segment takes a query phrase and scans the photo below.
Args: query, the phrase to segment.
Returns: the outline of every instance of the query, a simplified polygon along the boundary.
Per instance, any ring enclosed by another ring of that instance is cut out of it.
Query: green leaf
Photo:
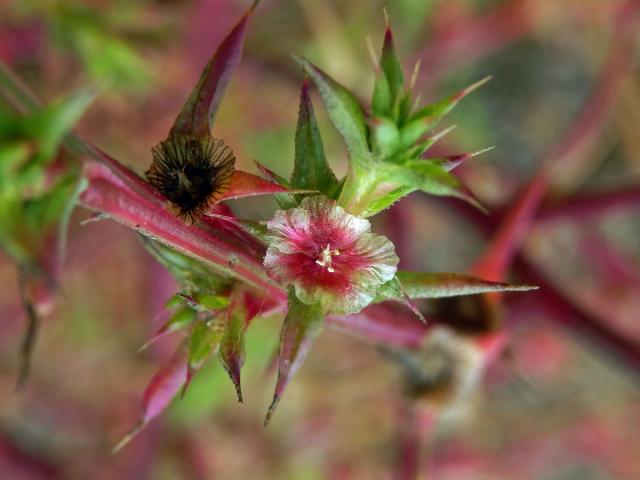
[[[8,141],[3,137],[0,129],[0,139],[2,139],[2,144],[0,144],[0,188],[6,182],[11,181],[14,174],[18,170],[27,162],[30,156],[31,149],[27,141]]]
[[[374,93],[372,101],[372,107],[373,111],[376,116],[388,116],[397,121],[399,113],[398,109],[401,96],[403,92],[404,84],[404,77],[402,67],[397,56],[390,27],[387,25],[380,61],[381,74],[378,78],[374,87]]]
[[[128,42],[111,36],[105,32],[89,28],[83,25],[69,25],[68,28],[74,30],[72,34],[72,41],[77,49],[88,71],[94,79],[110,88],[124,88],[140,90],[147,85],[151,77],[148,72],[149,67],[143,57],[130,46]]]
[[[184,395],[194,375],[204,364],[211,354],[212,354],[218,349],[223,332],[223,328],[221,324],[221,320],[217,318],[211,318],[207,319],[202,319],[196,322],[192,329],[189,341],[189,347],[187,365],[187,376],[182,393]]]
[[[474,198],[473,194],[466,189],[459,181],[459,180],[440,165],[419,159],[407,161],[401,165],[385,164],[385,174],[387,181],[400,187],[411,187],[429,194],[440,196],[450,196],[462,199],[470,203],[480,210],[485,211],[484,207]]]
[[[413,120],[406,124],[400,129],[399,138],[400,149],[404,150],[413,147],[427,132],[433,125],[429,119],[416,119],[418,120]]]
[[[224,296],[208,294],[202,294],[197,296],[197,301],[201,307],[207,310],[220,310],[228,307],[229,303],[229,299]]]
[[[476,277],[454,273],[432,272],[417,272],[399,271],[396,276],[398,278],[384,284],[379,291],[375,302],[390,300],[402,301],[405,293],[412,299],[420,299],[439,298],[495,292],[516,291],[525,291],[537,289],[537,287],[528,285],[514,285],[484,280]],[[401,289],[400,284],[404,290]]]
[[[372,141],[373,145],[373,150],[379,160],[387,160],[397,151],[400,145],[400,133],[394,121],[385,117],[378,117],[374,120]]]
[[[403,197],[416,190],[414,186],[402,186],[404,187],[399,187],[371,201],[366,209],[362,213],[362,217],[367,218],[376,214],[388,208]]]
[[[380,72],[376,79],[372,96],[371,105],[372,113],[377,117],[392,115],[393,105],[390,86],[386,76],[383,72]]]
[[[217,326],[215,321],[208,320],[201,320],[196,323],[191,333],[188,359],[189,367],[193,369],[199,368],[218,345],[221,334],[220,330]]]
[[[193,310],[197,312],[208,312],[225,309],[229,304],[229,299],[225,296],[206,293],[199,293],[192,295],[182,293],[177,295],[183,302]]]
[[[347,145],[351,163],[364,167],[370,164],[372,160],[368,146],[366,121],[361,106],[353,94],[340,84],[302,57],[294,57],[303,67],[305,71],[314,81],[319,91],[331,120]]]
[[[33,237],[42,237],[44,233],[59,223],[63,216],[67,211],[72,200],[78,195],[78,181],[76,177],[70,175],[57,182],[53,188],[36,198],[31,199],[23,203],[23,217],[21,221],[23,225]]]
[[[45,161],[51,160],[64,137],[75,125],[90,103],[94,96],[94,94],[88,90],[83,90],[66,100],[58,101],[35,114],[29,122],[29,129],[38,141],[39,145],[39,159]]]
[[[182,308],[173,313],[167,322],[160,329],[159,333],[165,333],[176,331],[184,328],[190,325],[196,318],[196,312],[191,308]]]
[[[320,305],[308,305],[301,302],[291,288],[289,294],[289,309],[281,330],[280,341],[280,347],[278,357],[278,377],[272,402],[268,410],[265,420],[265,426],[268,424],[283,393],[290,380],[300,367],[309,351],[313,342],[321,330],[324,319],[324,313]]]
[[[315,190],[331,198],[335,195],[338,183],[326,160],[322,142],[309,92],[308,81],[305,77],[301,90],[298,120],[295,138],[295,153],[294,168],[290,183],[292,187],[304,189]]]

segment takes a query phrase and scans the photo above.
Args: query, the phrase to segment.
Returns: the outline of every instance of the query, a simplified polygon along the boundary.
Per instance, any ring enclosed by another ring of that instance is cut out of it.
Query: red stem
[[[540,209],[536,217],[538,223],[543,222],[559,220],[571,219],[571,221],[581,221],[600,218],[604,214],[614,210],[623,210],[640,209],[640,187],[636,186],[631,186],[612,191],[575,196],[568,198],[547,206]]]

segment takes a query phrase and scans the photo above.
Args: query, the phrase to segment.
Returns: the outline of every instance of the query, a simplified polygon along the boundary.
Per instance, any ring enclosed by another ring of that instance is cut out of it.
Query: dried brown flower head
[[[152,149],[153,159],[152,165],[146,173],[147,181],[168,199],[178,215],[188,222],[193,222],[194,218],[209,208],[228,188],[235,165],[235,157],[231,148],[218,138],[181,135],[172,135]]]

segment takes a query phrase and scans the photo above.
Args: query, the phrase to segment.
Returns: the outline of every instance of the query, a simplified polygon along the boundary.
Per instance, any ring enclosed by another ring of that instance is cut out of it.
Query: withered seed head
[[[190,222],[214,203],[228,188],[235,165],[235,157],[232,150],[221,139],[208,137],[198,137],[183,135],[173,135],[152,148],[153,162],[146,174],[148,182],[152,185],[169,200],[179,216]]]

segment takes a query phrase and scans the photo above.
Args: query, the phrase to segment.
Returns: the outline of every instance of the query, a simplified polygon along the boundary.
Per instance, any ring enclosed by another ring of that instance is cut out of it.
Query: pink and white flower
[[[394,277],[399,260],[395,252],[393,244],[385,237],[371,233],[369,221],[349,214],[334,201],[322,196],[305,197],[298,207],[277,212],[267,225],[269,234],[269,247],[264,260],[264,265],[270,277],[285,286],[293,286],[299,300],[310,305],[320,303],[328,313],[357,313],[373,300],[380,286]]]

